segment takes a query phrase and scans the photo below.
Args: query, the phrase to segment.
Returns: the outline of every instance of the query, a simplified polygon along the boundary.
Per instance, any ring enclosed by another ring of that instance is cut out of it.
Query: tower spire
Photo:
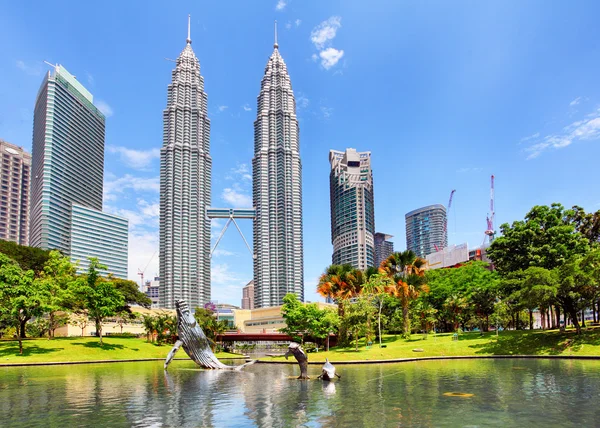
[[[275,20],[274,25],[274,36],[275,34],[274,43],[274,48],[278,49],[277,32],[277,20]]]
[[[190,34],[190,19],[191,15],[189,13],[188,16],[188,33],[187,38],[186,40],[187,44],[191,44],[192,42]]]

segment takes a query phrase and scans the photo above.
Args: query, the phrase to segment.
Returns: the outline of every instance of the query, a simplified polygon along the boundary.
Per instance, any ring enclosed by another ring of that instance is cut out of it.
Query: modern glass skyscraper
[[[331,236],[333,247],[332,264],[349,264],[361,270],[375,265],[374,232],[375,234],[374,213],[373,180],[370,158],[370,152],[358,152],[350,147],[345,152],[330,150],[329,159],[331,165],[330,180],[331,228]]]
[[[374,236],[375,248],[375,266],[379,267],[383,261],[387,259],[394,251],[394,246],[393,242],[389,241],[393,236],[384,233],[376,232]]]
[[[30,185],[31,155],[19,147],[0,139],[0,178],[1,182],[0,195],[0,239],[15,242],[21,245],[28,245],[29,217],[29,195]]]
[[[210,221],[206,216],[206,210],[211,204],[211,176],[212,162],[209,152],[210,122],[207,116],[207,96],[204,90],[203,78],[200,73],[200,64],[192,49],[188,21],[188,36],[186,45],[176,61],[176,66],[172,73],[172,82],[168,87],[167,106],[163,113],[163,145],[161,149],[159,266],[161,279],[159,297],[161,307],[175,309],[175,300],[185,299],[192,308],[210,302]]]
[[[407,213],[405,217],[406,223],[406,229],[407,249],[412,251],[419,257],[424,258],[428,255],[436,251],[435,246],[441,249],[447,246],[447,233],[444,232],[444,225],[446,221],[446,207],[440,204],[436,204],[417,209]]]
[[[255,307],[259,308],[280,305],[284,296],[288,293],[294,293],[302,300],[304,299],[303,266],[302,195],[302,179],[299,146],[299,131],[294,94],[286,65],[278,49],[277,38],[275,38],[274,50],[267,63],[257,104],[257,118],[254,124],[253,197],[256,216],[253,226],[254,250],[256,255],[254,262]]]
[[[105,124],[105,116],[93,105],[93,95],[61,65],[57,65],[52,73],[47,74],[39,90],[36,101],[34,114],[30,216],[30,234],[29,245],[46,249],[59,249],[65,254],[70,254],[71,204],[76,203],[98,210],[102,210]]]

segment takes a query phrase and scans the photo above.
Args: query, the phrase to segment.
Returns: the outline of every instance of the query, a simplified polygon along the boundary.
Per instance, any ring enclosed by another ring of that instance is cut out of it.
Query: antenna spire
[[[188,15],[188,33],[186,41],[189,44],[193,43],[192,42],[190,34],[190,19],[191,15],[189,13]]]
[[[274,33],[275,37],[274,48],[278,49],[277,32],[277,20],[275,20],[274,25]]]

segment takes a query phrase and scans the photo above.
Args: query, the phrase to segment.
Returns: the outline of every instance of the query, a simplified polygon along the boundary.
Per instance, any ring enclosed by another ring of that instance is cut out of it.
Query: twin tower
[[[160,169],[160,237],[159,260],[160,279],[159,298],[161,308],[174,308],[176,300],[185,299],[192,307],[201,306],[209,301],[211,296],[210,252],[211,236],[210,218],[206,215],[211,203],[211,183],[212,161],[210,154],[210,121],[207,114],[208,104],[199,62],[191,46],[189,19],[187,44],[176,61],[168,91],[167,106],[163,114],[164,127]],[[303,249],[301,163],[299,152],[299,132],[294,95],[285,63],[279,52],[276,35],[274,49],[268,61],[257,102],[257,117],[254,123],[254,157],[252,161],[254,220],[253,227],[255,308],[280,305],[286,293],[295,293],[303,301]]]

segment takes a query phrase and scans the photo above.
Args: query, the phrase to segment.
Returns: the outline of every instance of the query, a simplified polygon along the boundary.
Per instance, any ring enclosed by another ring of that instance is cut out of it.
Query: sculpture
[[[326,357],[326,361],[322,368],[322,373],[317,377],[326,381],[330,381],[331,380],[336,376],[341,379],[340,375],[336,373],[336,371],[335,367],[331,364],[327,358]]]
[[[294,355],[299,364],[301,373],[298,379],[306,380],[310,378],[307,373],[308,365],[308,358],[298,343],[292,342],[288,345],[288,349],[285,354],[286,360],[290,354]]]
[[[237,366],[229,366],[221,363],[211,350],[209,341],[191,313],[187,304],[183,299],[175,301],[177,317],[177,327],[178,339],[169,353],[164,364],[165,371],[179,349],[182,345],[184,350],[191,359],[197,364],[204,368],[210,369],[239,370],[246,366],[255,363],[253,361]]]

